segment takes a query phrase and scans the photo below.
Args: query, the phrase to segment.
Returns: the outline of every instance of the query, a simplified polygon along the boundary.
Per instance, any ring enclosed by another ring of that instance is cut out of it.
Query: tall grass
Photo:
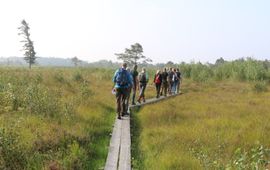
[[[200,84],[188,81],[183,88],[184,94],[166,101],[143,107],[142,109],[132,114],[134,116],[132,120],[136,128],[132,130],[133,135],[133,148],[132,153],[134,157],[133,162],[134,169],[160,169],[158,170],[176,169],[265,169],[270,166],[270,125],[269,92],[257,93],[253,88],[253,84],[227,81],[217,82],[209,84]]]
[[[87,169],[98,169],[104,166],[107,154],[107,149],[113,122],[115,117],[114,98],[111,94],[111,77],[114,71],[106,69],[98,69],[78,68],[74,69],[70,68],[35,68],[30,71],[22,68],[1,68],[0,73],[0,169]]]
[[[209,64],[193,63],[189,64],[183,63],[177,66],[178,67],[179,66],[184,77],[186,78],[190,78],[195,81],[198,82],[206,82],[210,80],[226,80],[231,79],[229,80],[246,81],[265,81],[269,82],[270,80],[270,66],[269,61],[261,61],[255,60],[251,58],[246,58],[248,59],[241,59],[233,61],[220,63],[216,64]]]

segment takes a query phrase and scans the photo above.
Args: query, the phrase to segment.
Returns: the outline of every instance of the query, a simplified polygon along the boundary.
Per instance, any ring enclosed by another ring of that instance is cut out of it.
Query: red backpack
[[[160,78],[160,74],[157,74],[155,78],[155,82],[156,84],[160,84],[161,82]]]

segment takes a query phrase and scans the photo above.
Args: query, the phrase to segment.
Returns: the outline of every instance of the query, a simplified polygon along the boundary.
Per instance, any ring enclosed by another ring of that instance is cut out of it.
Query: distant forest
[[[263,81],[270,82],[270,60],[257,60],[250,57],[245,58],[241,58],[236,60],[231,61],[227,61],[222,58],[217,59],[215,63],[207,63],[193,62],[187,63],[183,62],[179,63],[175,63],[171,61],[169,61],[166,63],[148,64],[150,63],[139,64],[139,67],[145,67],[153,69],[162,69],[166,67],[180,68],[180,70],[185,78],[190,78],[196,81],[204,82],[210,79],[221,80],[228,79],[232,79],[254,81]],[[41,67],[83,67],[104,68],[113,69],[118,68],[121,64],[121,62],[114,62],[106,60],[102,60],[95,62],[91,62],[91,63],[77,59],[75,64],[74,59],[70,58],[66,59],[60,58],[38,57],[36,66]],[[8,58],[0,57],[0,65],[5,66],[16,66],[27,67],[27,64],[22,57],[10,57]],[[132,67],[131,65],[128,67]]]

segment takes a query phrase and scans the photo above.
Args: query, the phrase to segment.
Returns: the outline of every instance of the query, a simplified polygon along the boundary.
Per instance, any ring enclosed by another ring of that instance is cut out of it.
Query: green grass
[[[111,93],[112,84],[111,79],[114,70],[97,69],[47,68],[35,68],[31,70],[20,68],[0,68],[0,75],[0,160],[0,169],[47,169],[51,167],[62,169],[98,169],[104,166],[107,154],[112,126],[115,116],[114,97]]]
[[[270,123],[270,93],[254,91],[256,84],[250,83],[228,82],[211,82],[203,84],[197,84],[189,81],[184,84],[183,90],[184,94],[155,104],[144,107],[133,114],[132,125],[132,131],[133,135],[132,140],[133,144],[132,151],[134,169],[159,169],[161,170],[174,169],[265,169],[270,164]]]
[[[0,68],[0,169],[47,169],[51,168],[66,169],[98,169],[104,167],[107,154],[111,131],[115,116],[115,99],[111,92],[112,85],[111,78],[115,70],[82,68],[35,68],[31,70],[20,68]],[[241,83],[237,82],[209,80],[201,84],[186,80],[183,89],[183,95],[158,103],[144,107],[133,114],[132,123],[132,154],[133,158],[132,162],[134,169],[247,169],[262,169],[269,165],[270,131],[270,112],[269,103],[270,95],[268,82],[257,82]],[[155,97],[155,89],[150,78],[146,93],[146,98]]]

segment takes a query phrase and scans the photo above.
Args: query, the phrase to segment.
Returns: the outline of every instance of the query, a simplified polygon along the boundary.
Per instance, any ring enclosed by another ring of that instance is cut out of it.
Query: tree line
[[[180,67],[182,74],[185,78],[189,78],[195,81],[200,82],[205,82],[211,80],[227,80],[229,79],[243,81],[264,81],[270,84],[270,60],[265,60],[263,61],[254,59],[250,57],[246,57],[248,58],[243,58],[231,61],[226,61],[221,58],[217,60],[215,64],[203,64],[199,62],[197,63],[182,63],[178,65]]]

